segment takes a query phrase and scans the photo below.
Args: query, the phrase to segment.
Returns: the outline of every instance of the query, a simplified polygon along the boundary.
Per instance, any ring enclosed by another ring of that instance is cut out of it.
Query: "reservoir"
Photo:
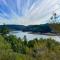
[[[10,35],[17,35],[15,36],[19,37],[23,39],[25,35],[27,38],[27,40],[32,40],[36,38],[38,39],[42,38],[45,39],[50,38],[60,42],[60,36],[51,36],[47,35],[35,34],[31,34],[28,32],[17,31],[14,31],[10,32]]]

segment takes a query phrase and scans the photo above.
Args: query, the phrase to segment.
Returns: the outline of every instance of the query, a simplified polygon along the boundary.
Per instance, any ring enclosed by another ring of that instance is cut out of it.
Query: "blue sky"
[[[59,0],[0,0],[0,24],[6,23],[7,24],[18,24],[22,25],[20,24],[24,25],[37,24],[47,23],[49,20],[49,19],[53,13],[53,12],[57,12],[55,13],[60,14],[60,7],[59,9],[60,5],[59,1],[60,2]]]

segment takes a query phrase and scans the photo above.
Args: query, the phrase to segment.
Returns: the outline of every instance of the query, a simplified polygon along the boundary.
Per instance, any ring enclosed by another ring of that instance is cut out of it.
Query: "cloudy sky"
[[[17,24],[24,25],[37,24],[41,24],[46,23],[50,20],[49,19],[54,12],[58,14],[60,14],[60,2],[59,4],[60,1],[58,0],[0,0],[0,24],[4,24],[2,23],[9,24]]]

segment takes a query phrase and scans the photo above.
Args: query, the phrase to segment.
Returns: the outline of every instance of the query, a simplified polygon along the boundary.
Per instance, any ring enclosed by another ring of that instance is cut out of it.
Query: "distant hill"
[[[14,31],[17,30],[22,30],[26,27],[23,25],[6,25],[7,28]],[[3,26],[5,25],[0,25],[0,30]]]
[[[6,25],[8,28],[9,29],[13,31],[22,31],[27,32],[25,31],[29,32],[38,33],[36,32],[41,33],[45,33],[56,32],[60,32],[60,24],[41,24],[39,25],[30,25],[26,26],[22,25]],[[0,25],[0,30],[3,26],[4,25]]]
[[[51,29],[48,24],[42,24],[40,25],[32,25],[26,26],[24,30],[22,31],[26,31],[37,32],[44,33],[51,32]]]

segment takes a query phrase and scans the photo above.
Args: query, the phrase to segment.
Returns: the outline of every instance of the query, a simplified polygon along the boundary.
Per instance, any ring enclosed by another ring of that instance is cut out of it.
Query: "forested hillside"
[[[39,33],[52,33],[52,31],[55,32],[60,32],[60,24],[54,24],[56,23],[52,24],[46,24],[34,25],[30,25],[26,26],[22,25],[0,25],[0,30],[5,26],[11,31],[22,31],[26,32]]]

